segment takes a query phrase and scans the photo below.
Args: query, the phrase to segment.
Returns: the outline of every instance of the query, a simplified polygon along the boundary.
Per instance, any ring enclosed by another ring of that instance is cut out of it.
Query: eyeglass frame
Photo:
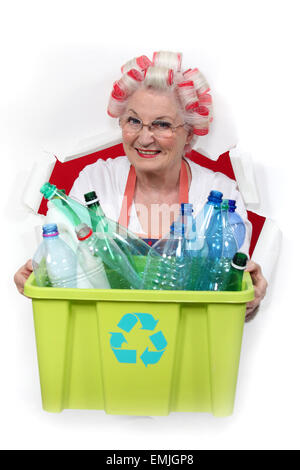
[[[135,131],[135,134],[137,134],[145,127],[147,127],[149,131],[150,132],[154,134],[156,132],[152,130],[153,124],[154,123],[157,121],[158,122],[160,121],[158,119],[153,121],[151,124],[144,124],[142,120],[136,117],[132,116],[127,116],[130,117],[131,117],[140,121],[140,126],[139,130]],[[171,130],[173,134],[175,132],[177,128],[182,127],[189,124],[185,123],[177,126],[172,126],[170,122],[170,127],[166,130]],[[119,125],[122,129],[121,120],[123,118],[120,118],[119,121]]]

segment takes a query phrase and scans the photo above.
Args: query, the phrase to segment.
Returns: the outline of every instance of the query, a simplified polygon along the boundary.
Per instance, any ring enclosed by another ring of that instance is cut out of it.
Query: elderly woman
[[[211,190],[220,190],[226,198],[236,200],[238,211],[246,224],[246,239],[240,251],[248,252],[251,236],[251,228],[241,196],[234,181],[220,173],[215,173],[196,164],[184,156],[192,147],[194,139],[208,133],[212,115],[212,102],[207,82],[198,69],[181,70],[181,54],[169,52],[154,53],[152,62],[144,56],[131,60],[122,67],[122,78],[114,83],[108,107],[108,114],[114,118],[118,118],[122,129],[123,145],[126,156],[104,161],[100,159],[95,163],[86,167],[80,174],[73,186],[70,195],[84,202],[83,195],[90,191],[96,191],[106,215],[112,219],[117,220],[144,239],[156,239],[169,232],[170,225],[176,218],[179,212],[180,203],[189,202],[193,204],[195,215],[202,208]],[[255,289],[255,300],[247,305],[246,320],[253,318],[261,300],[265,295],[267,284],[258,265],[251,260],[246,267],[251,275]],[[23,292],[24,283],[32,270],[30,259],[15,275],[15,282],[20,292]]]

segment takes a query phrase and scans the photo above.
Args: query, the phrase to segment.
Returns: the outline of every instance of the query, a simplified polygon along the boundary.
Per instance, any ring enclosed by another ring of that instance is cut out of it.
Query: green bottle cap
[[[51,184],[48,182],[47,182],[40,188],[40,192],[42,193],[45,198],[45,199],[50,199],[55,195],[56,189],[57,189],[55,185]]]
[[[244,269],[246,266],[248,260],[248,256],[246,254],[239,252],[238,252],[234,255],[231,265],[232,263],[232,266],[238,269]]]
[[[99,201],[97,195],[95,191],[91,191],[91,192],[84,194],[84,197],[87,205],[89,205],[95,203]]]
[[[225,199],[222,201],[221,208],[224,212],[225,211],[228,210],[229,204],[227,199]]]

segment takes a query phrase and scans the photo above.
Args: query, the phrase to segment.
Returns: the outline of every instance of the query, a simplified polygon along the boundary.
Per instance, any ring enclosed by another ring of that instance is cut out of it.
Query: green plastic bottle
[[[53,205],[59,210],[65,214],[68,218],[75,228],[78,225],[82,223],[89,223],[90,220],[87,208],[78,202],[66,195],[64,190],[59,190],[54,184],[46,183],[41,187],[40,191],[47,200],[50,200]]]
[[[119,247],[126,256],[128,260],[139,275],[141,279],[143,278],[144,268],[146,262],[146,258],[150,250],[149,245],[140,238],[118,223],[106,217],[98,199],[96,192],[92,191],[84,195],[85,200],[88,208],[91,221],[92,230],[97,233],[102,232],[114,240]]]
[[[234,256],[232,261],[231,264],[229,275],[229,281],[226,290],[231,291],[240,291],[242,290],[242,286],[243,274],[247,264],[248,258],[249,257],[245,254],[240,252],[237,252]]]

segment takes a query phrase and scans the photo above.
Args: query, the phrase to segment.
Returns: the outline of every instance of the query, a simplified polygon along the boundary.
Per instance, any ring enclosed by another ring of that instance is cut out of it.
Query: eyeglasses
[[[142,127],[147,127],[150,132],[156,137],[171,137],[177,128],[184,127],[185,123],[177,126],[173,126],[170,122],[162,120],[156,120],[149,124],[144,124],[140,119],[130,116],[119,119],[119,124],[121,128],[129,134],[133,135],[138,133],[144,128]]]

